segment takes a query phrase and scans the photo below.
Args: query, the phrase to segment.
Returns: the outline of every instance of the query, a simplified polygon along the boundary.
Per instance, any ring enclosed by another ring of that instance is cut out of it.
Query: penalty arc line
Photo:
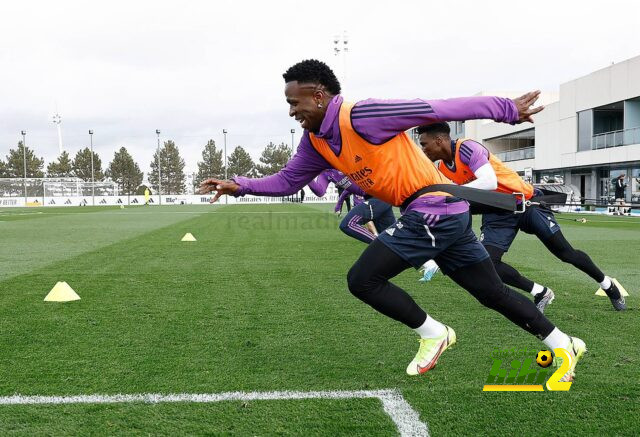
[[[287,391],[259,392],[231,392],[204,394],[156,394],[152,393],[140,394],[94,395],[60,396],[28,396],[18,395],[0,397],[0,405],[85,404],[140,403],[165,403],[178,402],[211,403],[226,401],[290,400],[305,399],[337,399],[376,398],[381,401],[383,409],[389,416],[396,426],[401,436],[429,436],[428,425],[421,421],[418,414],[397,390],[364,390],[360,391],[315,391],[309,392]]]

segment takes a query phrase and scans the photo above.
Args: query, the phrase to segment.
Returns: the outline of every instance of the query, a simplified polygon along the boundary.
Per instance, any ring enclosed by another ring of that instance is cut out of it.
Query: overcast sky
[[[49,163],[59,155],[56,129],[51,120],[56,111],[62,116],[63,145],[72,156],[89,142],[88,129],[94,129],[94,147],[106,167],[116,149],[125,145],[146,173],[156,145],[155,129],[162,129],[161,139],[176,141],[189,170],[195,170],[204,144],[210,138],[223,145],[222,128],[228,129],[228,154],[239,144],[246,148],[255,159],[268,141],[291,143],[290,129],[296,129],[296,144],[302,130],[287,114],[281,74],[294,62],[313,57],[329,63],[343,80],[343,59],[333,55],[333,36],[347,30],[349,44],[343,94],[350,101],[370,97],[393,98],[440,98],[469,95],[486,90],[558,90],[559,84],[640,54],[640,4],[637,0],[581,1],[377,1],[188,1],[39,1],[19,0],[0,3],[0,158],[17,145],[21,130],[27,130],[27,144]]]

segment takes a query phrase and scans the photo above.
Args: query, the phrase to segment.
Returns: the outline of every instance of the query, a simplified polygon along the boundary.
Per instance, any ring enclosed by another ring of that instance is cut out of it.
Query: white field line
[[[66,396],[27,396],[17,395],[0,397],[0,405],[30,405],[53,404],[95,404],[128,403],[136,402],[149,403],[193,402],[198,403],[212,403],[226,401],[288,400],[311,399],[337,399],[376,398],[380,400],[384,410],[390,417],[396,426],[401,436],[429,436],[427,424],[421,421],[418,414],[397,390],[365,390],[361,391],[317,391],[309,392],[287,391],[261,392],[230,392],[206,394],[156,394],[152,393],[144,394],[88,395]]]

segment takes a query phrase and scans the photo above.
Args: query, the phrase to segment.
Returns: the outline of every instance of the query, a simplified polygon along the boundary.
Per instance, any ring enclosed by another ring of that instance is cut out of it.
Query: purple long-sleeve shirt
[[[319,175],[317,179],[313,180],[308,184],[309,188],[313,191],[316,196],[321,197],[325,195],[329,183],[332,182],[338,187],[344,190],[341,194],[336,204],[335,209],[336,212],[340,211],[343,203],[347,196],[352,194],[359,197],[354,197],[354,206],[362,202],[359,199],[367,194],[347,176],[343,173],[335,169],[329,169],[331,170],[326,170]]]
[[[321,197],[325,195],[329,183],[332,182],[338,187],[343,189],[349,193],[361,196],[365,196],[366,194],[361,188],[350,180],[348,176],[345,175],[341,172],[335,169],[329,169],[321,173],[318,178],[312,181],[308,184],[309,188],[313,191],[316,196]]]
[[[471,97],[442,100],[391,100],[369,99],[357,102],[352,109],[351,117],[353,129],[366,140],[374,144],[381,144],[406,130],[420,125],[443,121],[460,121],[474,119],[492,119],[500,122],[515,123],[519,117],[517,108],[511,100],[497,97]],[[273,175],[257,179],[238,177],[233,179],[240,187],[235,196],[242,196],[247,194],[273,196],[282,196],[295,193],[310,182],[322,171],[333,168],[314,148],[309,137],[309,132],[305,130],[294,156],[281,171]],[[342,95],[338,95],[331,100],[320,128],[315,136],[325,139],[333,151],[338,155],[342,147],[338,114],[343,101]]]

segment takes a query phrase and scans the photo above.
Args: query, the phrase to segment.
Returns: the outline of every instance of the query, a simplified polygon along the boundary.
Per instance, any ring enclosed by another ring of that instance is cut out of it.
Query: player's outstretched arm
[[[514,99],[490,96],[481,96],[434,100],[415,99],[411,100],[396,99],[392,100],[368,99],[356,103],[351,112],[353,128],[366,140],[375,144],[381,144],[398,134],[416,126],[447,121],[461,121],[479,119],[489,119],[499,122],[515,124],[526,122],[534,122],[531,116],[543,110],[544,106],[532,107],[540,95],[540,91],[533,91]]]
[[[224,180],[213,178],[211,178],[206,180],[201,183],[198,192],[200,194],[207,194],[215,191],[216,194],[214,196],[210,201],[212,203],[216,202],[223,194],[234,195],[240,190],[240,186],[235,182],[231,180]]]
[[[513,102],[518,110],[518,114],[519,118],[515,123],[529,122],[533,123],[532,115],[538,113],[544,109],[544,106],[542,105],[536,107],[532,107],[540,96],[540,91],[536,90],[525,94],[513,100]]]
[[[219,181],[224,183],[215,185],[221,185],[221,194],[229,194],[237,197],[246,195],[269,196],[277,197],[290,195],[296,193],[310,182],[320,173],[331,166],[312,146],[307,131],[302,137],[296,153],[282,169],[275,174],[260,178],[251,178],[239,176],[234,177],[232,181]]]
[[[311,190],[317,197],[321,197],[325,195],[330,181],[328,177],[324,171],[316,179],[309,182],[308,186]]]

